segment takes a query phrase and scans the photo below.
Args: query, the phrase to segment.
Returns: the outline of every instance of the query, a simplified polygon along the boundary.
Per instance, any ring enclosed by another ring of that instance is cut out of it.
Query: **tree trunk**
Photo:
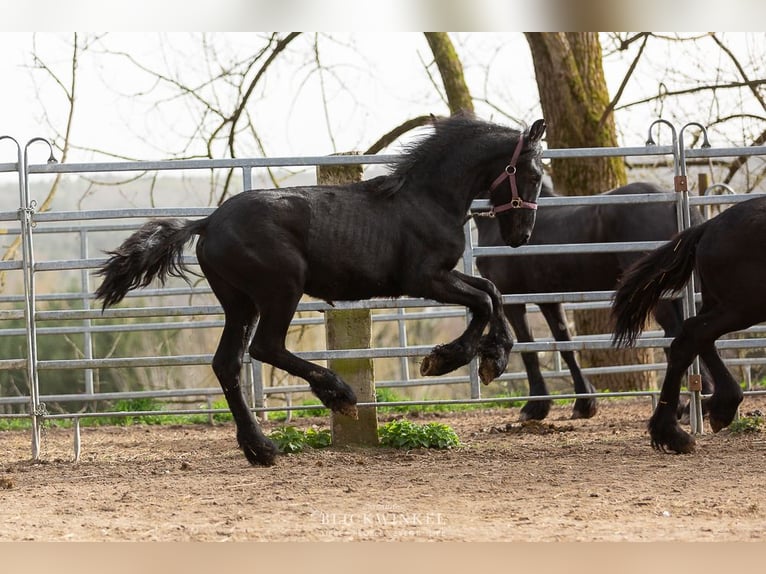
[[[462,111],[474,111],[472,98],[465,79],[461,62],[447,33],[443,32],[430,32],[425,34],[441,76],[445,91],[448,105],[452,114]]]
[[[532,54],[543,113],[547,124],[547,140],[549,147],[555,149],[571,147],[607,147],[618,146],[613,114],[604,115],[609,103],[609,95],[604,76],[601,56],[602,52],[597,33],[589,32],[526,33],[526,37]],[[587,195],[599,193],[627,183],[624,159],[620,157],[607,158],[581,158],[553,159],[551,163],[554,189],[565,195]],[[617,364],[633,364],[651,362],[653,355],[651,349],[627,349],[604,351],[584,351],[579,354],[584,367],[594,367]],[[653,388],[657,382],[654,373],[641,373],[592,376],[591,380],[597,388],[617,391]],[[611,329],[609,310],[594,310],[575,312],[576,331],[581,334],[609,333]]]

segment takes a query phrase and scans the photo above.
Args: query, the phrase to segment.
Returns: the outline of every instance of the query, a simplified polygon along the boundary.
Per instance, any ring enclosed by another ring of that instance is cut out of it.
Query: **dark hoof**
[[[512,340],[500,340],[496,337],[486,336],[480,340],[478,354],[480,358],[479,375],[482,382],[486,385],[490,383],[503,374],[506,370],[509,358],[509,354],[513,346]]]
[[[346,383],[336,376],[332,375],[332,377],[328,376],[321,377],[315,376],[313,380],[312,387],[313,392],[318,397],[323,404],[334,412],[347,415],[356,418],[356,407],[357,399],[355,393]]]
[[[585,419],[592,418],[597,412],[597,404],[595,399],[591,398],[583,398],[575,401],[571,418],[574,419]]]
[[[423,376],[431,376],[440,374],[439,369],[436,358],[432,358],[431,355],[424,357],[420,365],[420,374]]]
[[[716,433],[725,428],[729,426],[733,420],[733,416],[727,420],[728,419],[723,419],[717,418],[711,415],[709,420],[712,431]]]
[[[249,441],[238,437],[238,442],[240,447],[243,451],[249,463],[254,466],[274,466],[278,453],[278,449],[273,442],[265,437]]]
[[[489,384],[504,373],[507,366],[508,356],[506,355],[503,357],[496,357],[482,356],[479,367],[479,376],[483,384],[487,385]]]
[[[550,400],[538,400],[534,401],[528,401],[521,410],[519,418],[520,421],[536,420],[543,420],[548,416],[552,403]]]
[[[342,415],[347,416],[356,420],[358,420],[358,410],[355,404],[346,405],[340,409],[333,411]]]
[[[710,399],[709,406],[709,422],[714,433],[718,432],[722,429],[730,425],[736,415],[739,405],[743,399],[742,395],[735,397],[729,397],[722,399],[718,398],[714,395]]]
[[[696,441],[691,435],[682,430],[675,420],[674,424],[663,427],[653,426],[650,421],[650,430],[651,444],[654,449],[663,452],[672,452],[680,454],[688,454],[694,452],[696,447]]]
[[[466,360],[448,345],[442,345],[434,348],[430,354],[423,359],[420,366],[420,374],[424,376],[439,376],[450,372],[466,364],[470,359]]]

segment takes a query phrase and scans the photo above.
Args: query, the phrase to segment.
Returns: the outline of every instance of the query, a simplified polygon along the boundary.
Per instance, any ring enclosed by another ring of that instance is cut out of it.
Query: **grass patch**
[[[730,432],[734,434],[755,433],[761,432],[764,422],[764,418],[760,415],[750,415],[748,416],[742,416],[732,422],[729,426]]]
[[[331,446],[332,442],[331,432],[328,430],[319,430],[311,428],[304,430],[298,429],[292,426],[284,426],[276,429],[269,434],[269,438],[274,441],[281,453],[290,454],[302,452],[306,447],[318,449]]]
[[[459,438],[452,428],[445,424],[432,422],[420,425],[404,419],[387,423],[378,428],[381,445],[401,449],[427,448],[444,449],[460,446]]]

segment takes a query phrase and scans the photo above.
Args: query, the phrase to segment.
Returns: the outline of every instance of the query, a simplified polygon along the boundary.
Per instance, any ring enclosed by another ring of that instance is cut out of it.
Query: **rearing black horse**
[[[504,371],[513,341],[497,289],[486,279],[465,275],[453,269],[465,248],[463,226],[471,201],[488,187],[504,241],[513,247],[527,243],[534,225],[543,172],[540,141],[546,127],[539,119],[525,133],[463,115],[435,121],[433,133],[410,148],[389,174],[358,183],[333,186],[311,186],[243,192],[227,200],[207,218],[194,221],[175,219],[148,221],[113,252],[98,273],[105,278],[95,293],[105,307],[118,303],[132,289],[146,286],[156,278],[163,282],[169,275],[184,277],[183,250],[197,234],[197,261],[225,312],[225,326],[212,365],[236,422],[238,442],[250,464],[273,465],[278,450],[262,432],[240,390],[240,371],[246,346],[251,356],[306,380],[322,403],[334,411],[356,416],[356,398],[351,388],[332,371],[299,358],[285,348],[285,334],[303,293],[329,301],[410,295],[468,307],[473,315],[465,332],[453,342],[435,347],[420,365],[423,375],[441,375],[468,363],[478,353],[482,380],[491,381]],[[482,336],[488,322],[490,332]]]
[[[606,252],[602,253],[554,254],[518,254],[502,257],[481,257],[476,262],[481,275],[492,281],[503,294],[594,291],[604,291],[614,289],[622,273],[643,254],[636,252]],[[548,206],[539,212],[530,245],[651,241],[669,240],[678,230],[675,204],[668,203]],[[664,330],[666,337],[675,337],[680,331],[683,317],[680,299],[659,301],[654,310],[655,318]],[[562,303],[547,303],[538,305],[556,341],[571,341]],[[523,352],[522,356],[532,396],[548,396],[549,392],[541,372],[537,352]],[[507,304],[504,309],[518,340],[524,342],[533,342],[532,332],[526,318],[526,306],[522,304]],[[573,351],[560,351],[573,379],[575,393],[594,393],[595,389],[582,372]],[[499,228],[491,218],[477,217],[478,243],[483,246],[503,245]],[[662,189],[650,183],[636,182],[599,194],[603,196],[665,193]],[[548,400],[528,401],[521,410],[520,420],[542,420],[548,415],[552,402]],[[580,397],[574,404],[571,418],[589,418],[597,412],[596,399]],[[540,197],[556,197],[548,182],[544,181]],[[704,392],[713,392],[706,368],[703,372]],[[693,225],[702,222],[702,214],[695,208],[691,213]]]

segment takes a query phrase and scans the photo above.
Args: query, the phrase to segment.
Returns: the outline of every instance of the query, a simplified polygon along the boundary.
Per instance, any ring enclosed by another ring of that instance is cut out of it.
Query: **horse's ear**
[[[536,142],[540,141],[545,131],[546,127],[545,121],[542,119],[537,119],[532,125],[529,129],[528,138],[530,142]]]

